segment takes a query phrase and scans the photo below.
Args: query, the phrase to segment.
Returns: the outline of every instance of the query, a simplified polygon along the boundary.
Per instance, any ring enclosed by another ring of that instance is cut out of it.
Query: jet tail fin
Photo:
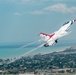
[[[47,41],[50,37],[50,35],[42,32],[37,36],[41,36],[40,37],[42,41]]]

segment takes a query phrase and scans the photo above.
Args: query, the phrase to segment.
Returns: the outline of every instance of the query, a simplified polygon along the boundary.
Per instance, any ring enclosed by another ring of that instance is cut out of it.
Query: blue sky
[[[76,19],[76,1],[74,0],[0,0],[0,43],[7,43],[24,42],[33,41],[39,39],[38,35],[40,32],[51,33],[59,29],[62,25],[64,23],[67,21],[71,20]],[[70,29],[73,32],[67,36],[63,38],[60,39],[63,40],[75,40],[76,42],[76,23],[72,25]]]

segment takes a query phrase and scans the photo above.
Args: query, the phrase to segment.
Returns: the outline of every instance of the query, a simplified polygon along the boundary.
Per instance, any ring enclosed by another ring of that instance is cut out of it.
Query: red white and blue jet
[[[70,26],[75,22],[76,22],[76,20],[71,20],[73,21],[69,21],[63,24],[62,26],[59,30],[54,32],[55,33],[50,34],[46,34],[42,32],[38,35],[40,36],[42,41],[44,42],[44,46],[47,47],[52,45],[56,45],[54,44],[58,43],[58,39],[64,36],[69,34],[71,31],[69,31]]]

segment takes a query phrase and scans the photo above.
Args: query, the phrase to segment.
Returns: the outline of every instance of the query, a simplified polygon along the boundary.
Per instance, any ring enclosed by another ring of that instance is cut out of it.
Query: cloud
[[[37,11],[33,11],[32,14],[42,14],[46,13],[44,14],[51,12],[51,11],[61,13],[65,14],[68,13],[75,13],[76,11],[76,7],[75,6],[71,7],[69,7],[65,4],[57,4],[53,5],[46,7],[41,10]]]
[[[67,5],[65,4],[58,4],[50,6],[49,6],[43,9],[45,11],[53,11],[63,13],[72,13],[76,12],[76,7],[67,7]]]
[[[45,14],[45,12],[43,11],[35,11],[31,12],[31,14]]]
[[[21,16],[23,14],[16,12],[15,11],[14,15],[19,16]]]

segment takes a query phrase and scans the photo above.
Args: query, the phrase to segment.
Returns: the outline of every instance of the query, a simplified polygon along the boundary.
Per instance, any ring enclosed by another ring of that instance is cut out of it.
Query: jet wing
[[[51,35],[47,34],[41,32],[38,36],[40,36],[41,40],[46,42],[50,37],[50,36]]]
[[[50,34],[42,33],[42,32],[38,35],[41,37],[42,41],[43,41],[47,42],[51,37],[52,39],[52,35],[53,37],[55,33]]]
[[[41,32],[39,35],[41,39],[44,42],[44,45],[45,47],[48,47],[49,45],[52,45],[55,44],[57,41],[55,42],[55,40],[51,38],[54,36],[55,33],[52,33],[52,34],[46,34],[46,33],[43,33]],[[51,40],[50,39],[51,39]],[[50,40],[50,41],[49,41]]]

